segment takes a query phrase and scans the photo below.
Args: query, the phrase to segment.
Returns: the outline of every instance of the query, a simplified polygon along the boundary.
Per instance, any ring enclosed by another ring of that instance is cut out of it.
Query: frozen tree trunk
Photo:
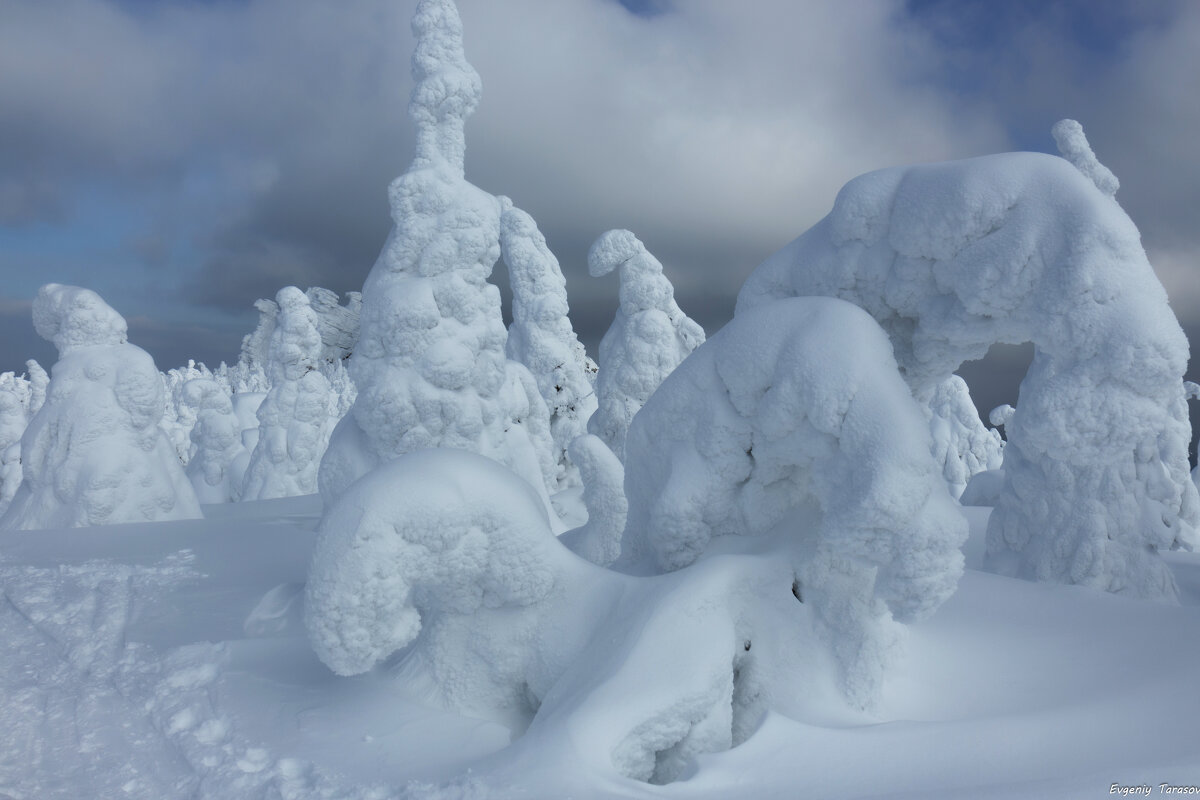
[[[845,185],[828,217],[757,268],[739,294],[738,315],[779,297],[823,294],[850,300],[868,311],[889,334],[902,372],[916,397],[925,403],[962,362],[982,357],[992,343],[1034,343],[1035,355],[1007,430],[1003,486],[989,524],[987,564],[998,572],[1032,579],[1084,585],[1133,596],[1174,600],[1177,587],[1158,549],[1193,546],[1200,523],[1200,499],[1187,471],[1189,427],[1181,379],[1189,356],[1187,343],[1141,246],[1139,232],[1111,195],[1116,186],[1087,161],[1081,131],[1067,124],[1055,129],[1071,162],[1051,156],[1021,153],[886,170],[862,176]]]
[[[589,250],[589,274],[599,277],[620,267],[620,306],[612,324],[601,341],[597,382],[598,409],[588,422],[588,432],[600,437],[619,458],[624,459],[625,436],[631,420],[661,383],[706,338],[703,329],[683,313],[674,300],[673,286],[663,273],[662,265],[630,231],[612,230],[600,236]]]

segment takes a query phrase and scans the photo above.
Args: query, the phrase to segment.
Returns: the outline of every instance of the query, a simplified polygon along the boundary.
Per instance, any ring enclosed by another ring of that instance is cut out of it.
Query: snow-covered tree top
[[[127,327],[125,319],[92,290],[52,283],[42,286],[33,304],[33,323],[38,334],[55,345],[61,358],[70,348],[79,346],[124,344],[127,340]]]
[[[415,84],[408,109],[418,128],[414,165],[426,166],[439,161],[449,166],[461,177],[464,173],[465,135],[464,130],[465,121],[476,108],[481,96],[481,81],[477,71],[465,60],[462,24],[453,0],[420,0],[412,21],[412,29],[418,42],[412,58],[412,72]]]
[[[1090,179],[1097,188],[1107,195],[1114,196],[1119,188],[1119,181],[1113,172],[1099,162],[1086,137],[1081,124],[1075,120],[1063,119],[1053,126],[1052,133],[1061,155],[1070,162],[1083,174]]]

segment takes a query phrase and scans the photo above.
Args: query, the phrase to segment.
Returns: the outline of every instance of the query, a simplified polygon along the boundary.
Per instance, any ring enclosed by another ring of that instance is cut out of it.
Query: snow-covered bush
[[[336,398],[327,380],[317,369],[322,357],[322,343],[317,325],[317,317],[304,293],[297,288],[289,286],[280,290],[275,298],[278,311],[270,340],[267,373],[272,387],[258,409],[259,437],[246,469],[241,496],[245,501],[311,494],[317,490],[317,471],[336,420]]]
[[[461,23],[451,1],[420,2],[412,21],[417,44],[412,61],[415,84],[408,110],[417,125],[417,150],[410,168],[392,183],[389,192],[394,227],[363,287],[359,339],[347,367],[359,392],[348,415],[338,424],[320,470],[320,491],[327,502],[373,466],[410,451],[432,447],[451,447],[479,452],[511,467],[544,495],[555,486],[555,466],[547,410],[526,367],[505,359],[506,332],[501,315],[499,289],[486,281],[500,253],[500,201],[464,180],[464,123],[480,99],[480,78],[463,56]]]
[[[224,388],[211,379],[195,378],[184,385],[183,395],[188,405],[196,409],[196,421],[189,435],[194,449],[186,471],[200,503],[224,503],[240,499],[244,476],[251,455],[242,444],[242,424],[234,412],[232,402]]]
[[[195,518],[200,516],[198,501],[160,425],[165,405],[163,383],[151,357],[143,350],[127,342],[125,320],[92,290],[50,283],[40,289],[33,306],[33,321],[38,334],[56,345],[59,355],[42,407],[28,424],[21,440],[22,482],[0,524],[0,529],[27,529],[92,525],[121,522]]]
[[[634,419],[626,441],[626,490],[630,507],[619,566],[634,572],[681,569],[695,562],[718,536],[774,536],[771,548],[795,570],[797,595],[813,608],[819,627],[840,662],[844,691],[853,702],[865,707],[873,701],[902,623],[931,614],[953,591],[962,569],[961,547],[967,525],[944,487],[941,465],[933,460],[928,423],[898,372],[887,337],[869,315],[847,302],[814,296],[778,301],[739,315],[682,363],[663,383]]]
[[[674,299],[673,287],[663,273],[662,265],[629,230],[612,230],[602,235],[593,243],[588,256],[589,274],[602,277],[620,266],[620,305],[613,322],[600,343],[597,383],[598,409],[588,422],[588,431],[600,437],[619,458],[624,458],[624,442],[630,421],[667,375],[706,339],[703,329],[681,311]]]
[[[988,565],[999,573],[1082,585],[1143,597],[1175,598],[1175,581],[1155,550],[1194,543],[1200,512],[1196,488],[1187,475],[1188,418],[1181,382],[1188,355],[1187,343],[1141,246],[1137,229],[1110,194],[1115,188],[1094,168],[1077,169],[1061,157],[1017,152],[957,162],[888,169],[861,176],[843,187],[829,216],[758,267],[742,289],[736,306],[739,316],[781,296],[828,295],[848,300],[867,310],[890,335],[898,364],[915,396],[925,403],[962,362],[981,358],[991,344],[1033,342],[1035,353],[1007,431],[1003,488],[988,526]],[[1081,163],[1081,136],[1060,125],[1071,160]]]
[[[554,442],[558,486],[566,486],[576,482],[568,450],[572,441],[586,433],[587,422],[597,407],[594,384],[597,367],[586,354],[571,325],[565,283],[559,264],[530,215],[514,206],[508,198],[501,197],[500,243],[502,256],[508,269],[513,296],[512,305],[513,322],[509,328],[506,349],[507,357],[525,365],[533,375],[550,415],[550,428]]]
[[[965,381],[957,375],[953,375],[936,386],[928,405],[935,461],[942,465],[943,476],[953,496],[958,499],[973,476],[984,471],[999,469],[1002,463],[1004,443],[999,433],[983,426]]]
[[[716,559],[672,575],[641,579],[601,569],[573,555],[553,536],[539,497],[525,481],[492,460],[468,452],[439,449],[401,455],[356,482],[328,508],[320,524],[305,594],[305,621],[313,647],[324,662],[341,675],[359,674],[397,653],[393,674],[422,688],[425,697],[474,714],[500,715],[519,729],[530,723],[524,738],[534,755],[577,746],[586,757],[632,778],[663,783],[676,778],[694,755],[727,749],[748,737],[765,708],[765,697],[809,668],[796,627],[773,631],[776,616],[802,618],[806,612],[790,595],[791,570],[776,560],[751,557]],[[766,645],[753,651],[759,629]]]

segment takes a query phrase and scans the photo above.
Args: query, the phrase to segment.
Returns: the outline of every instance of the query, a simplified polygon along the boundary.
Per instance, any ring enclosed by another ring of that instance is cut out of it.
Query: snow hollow
[[[669,271],[630,230],[597,231],[588,272],[620,284],[620,306],[593,360],[573,329],[563,273],[531,214],[467,181],[465,124],[482,96],[452,0],[420,0],[412,23],[414,158],[388,190],[393,227],[360,294],[287,286],[255,304],[261,315],[234,365],[159,368],[127,335],[126,319],[91,289],[47,283],[32,302],[32,323],[59,359],[0,379],[0,798],[512,798],[1075,797],[1199,790],[1200,498],[1188,464],[1188,344],[1117,195],[1119,184],[1071,119],[1051,131],[1062,157],[1024,152],[881,170],[848,182],[825,218],[759,266],[743,286],[732,322],[707,334],[676,302]],[[957,369],[996,343],[1031,343],[1035,353],[1016,404],[992,410],[985,428]],[[492,271],[506,269],[513,291],[512,324],[505,326]]]

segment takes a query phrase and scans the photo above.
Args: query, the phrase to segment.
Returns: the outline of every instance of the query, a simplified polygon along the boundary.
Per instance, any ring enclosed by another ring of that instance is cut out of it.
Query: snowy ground
[[[1096,797],[1108,795],[1113,785],[1200,785],[1200,554],[1168,554],[1183,594],[1182,608],[1131,600],[1076,587],[1032,584],[968,569],[956,594],[927,622],[913,626],[907,656],[886,686],[883,709],[872,718],[833,708],[818,719],[797,720],[771,713],[745,745],[702,759],[686,779],[661,788],[588,771],[568,763],[546,763],[525,773],[522,785],[496,785],[487,775],[504,759],[511,732],[501,724],[449,714],[404,694],[385,670],[350,680],[334,676],[313,656],[300,623],[299,602],[320,505],[315,497],[205,507],[207,520],[0,534],[0,799],[143,798],[640,797]],[[969,509],[968,564],[977,563],[988,509]]]

